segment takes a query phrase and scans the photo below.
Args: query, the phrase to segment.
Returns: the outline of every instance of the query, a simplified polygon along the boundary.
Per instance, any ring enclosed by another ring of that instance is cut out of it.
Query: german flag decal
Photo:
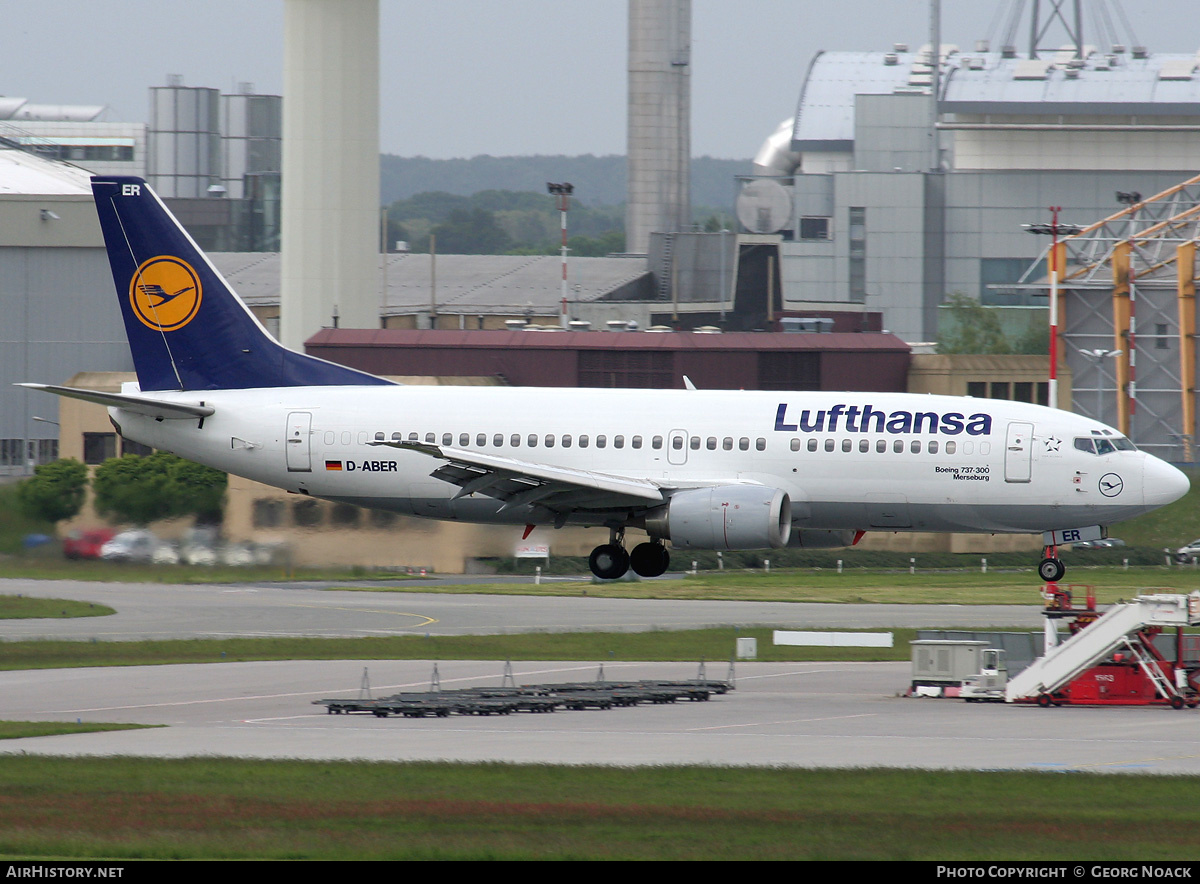
[[[328,471],[342,471],[343,468],[341,460],[325,460],[325,469]]]

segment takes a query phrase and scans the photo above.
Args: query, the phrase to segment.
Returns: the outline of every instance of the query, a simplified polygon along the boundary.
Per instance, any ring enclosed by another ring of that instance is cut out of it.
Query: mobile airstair
[[[1157,657],[1150,642],[1143,639],[1148,631],[1157,632],[1166,627],[1181,628],[1200,624],[1200,591],[1187,595],[1157,594],[1141,595],[1130,601],[1116,604],[1106,612],[1087,623],[1064,642],[1051,648],[1022,672],[1009,679],[1005,693],[1006,702],[1035,701],[1044,707],[1059,702],[1055,695],[1084,673],[1111,658],[1114,654],[1129,655],[1128,659],[1152,685],[1159,701],[1181,709],[1187,701],[1194,701],[1192,688],[1180,661],[1171,664]]]

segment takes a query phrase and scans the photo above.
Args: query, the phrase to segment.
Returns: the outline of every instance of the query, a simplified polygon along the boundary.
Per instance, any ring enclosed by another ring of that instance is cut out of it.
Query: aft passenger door
[[[293,412],[288,415],[286,441],[286,459],[288,472],[311,472],[311,412]]]
[[[1005,481],[1011,483],[1029,483],[1031,478],[1032,443],[1033,423],[1015,422],[1008,423],[1005,453]]]

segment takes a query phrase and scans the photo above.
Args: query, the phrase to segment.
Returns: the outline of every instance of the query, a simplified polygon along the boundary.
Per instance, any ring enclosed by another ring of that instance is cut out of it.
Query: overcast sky
[[[381,151],[405,156],[454,157],[537,154],[624,154],[626,118],[626,1],[614,0],[381,0]],[[149,86],[165,85],[167,74],[182,74],[185,84],[233,90],[240,81],[254,82],[257,91],[278,94],[282,88],[282,0],[0,0],[0,93],[46,104],[108,104],[111,119],[145,121]],[[692,154],[741,159],[751,157],[779,122],[793,113],[806,67],[816,50],[886,50],[896,41],[916,47],[929,41],[928,0],[693,0]],[[1138,39],[1155,52],[1194,53],[1200,46],[1200,5],[1194,0],[1125,0]],[[943,0],[942,40],[970,50],[977,39],[1000,36],[988,31],[1010,0]]]

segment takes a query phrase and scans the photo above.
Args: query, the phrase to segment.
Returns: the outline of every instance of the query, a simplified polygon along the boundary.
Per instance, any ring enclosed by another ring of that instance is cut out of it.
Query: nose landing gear
[[[1065,573],[1065,567],[1057,556],[1057,546],[1046,546],[1043,550],[1044,557],[1039,564],[1038,571],[1040,578],[1047,583],[1055,583],[1061,580]]]
[[[618,579],[625,575],[631,567],[636,574],[643,577],[656,577],[662,575],[667,569],[670,558],[669,553],[659,540],[653,539],[635,546],[631,553],[626,551],[624,544],[624,529],[610,529],[610,543],[596,547],[589,556],[589,568],[597,578],[611,580]]]

